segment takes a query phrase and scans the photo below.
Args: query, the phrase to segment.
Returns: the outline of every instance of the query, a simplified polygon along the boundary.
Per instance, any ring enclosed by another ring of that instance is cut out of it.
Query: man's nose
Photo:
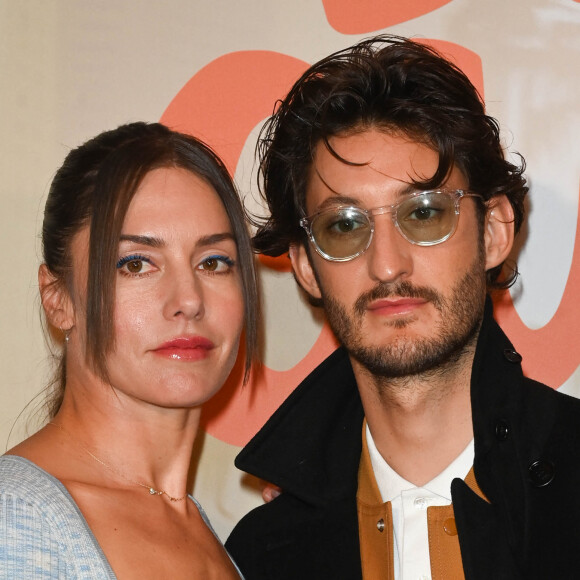
[[[412,251],[414,246],[404,238],[397,229],[390,212],[375,216],[374,221],[374,233],[370,246],[366,252],[369,274],[373,280],[383,282],[394,282],[400,279],[406,279],[412,274],[413,268]]]

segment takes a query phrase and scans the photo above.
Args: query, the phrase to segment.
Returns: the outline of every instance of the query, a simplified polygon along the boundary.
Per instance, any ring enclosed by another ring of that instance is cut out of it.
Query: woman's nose
[[[167,298],[165,303],[164,314],[167,319],[172,319],[176,317],[183,317],[188,320],[199,319],[203,317],[204,313],[203,293],[200,281],[197,278],[194,271],[189,270],[170,277],[167,281]]]

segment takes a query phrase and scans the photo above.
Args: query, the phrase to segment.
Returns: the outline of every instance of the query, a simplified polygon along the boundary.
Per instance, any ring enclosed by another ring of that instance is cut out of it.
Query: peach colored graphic
[[[358,34],[380,30],[418,17],[438,9],[452,0],[358,0],[354,2],[350,0],[322,0],[324,8],[329,24],[340,33],[347,34]]]
[[[507,292],[500,295],[495,301],[495,317],[523,357],[523,365],[524,373],[555,388],[561,386],[577,368],[580,361],[580,342],[578,338],[578,328],[580,328],[580,308],[578,308],[578,298],[580,294],[580,235],[579,231],[580,219],[580,191],[575,241],[571,266],[565,288],[558,309],[550,321],[543,327],[535,330],[527,327],[520,318],[512,302],[511,295]]]
[[[170,127],[201,137],[217,151],[233,174],[246,139],[258,122],[271,114],[275,101],[285,95],[293,83],[309,65],[304,62],[283,54],[261,51],[251,51],[227,54],[217,59],[199,71],[174,98],[160,120]],[[316,342],[304,359],[288,371],[275,371],[264,366],[255,370],[249,385],[241,386],[241,356],[227,384],[204,408],[203,425],[207,432],[225,442],[240,446],[245,444],[304,377],[338,346],[328,326],[324,325]],[[481,61],[478,55],[460,46],[445,41],[427,41],[433,46],[450,58],[468,75],[476,87],[483,93],[483,79]],[[287,256],[274,259],[262,257],[261,266],[286,271],[290,269]]]

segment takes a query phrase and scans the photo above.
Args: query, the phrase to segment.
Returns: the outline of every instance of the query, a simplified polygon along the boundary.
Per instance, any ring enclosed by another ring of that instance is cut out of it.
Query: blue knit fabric
[[[31,580],[117,580],[102,550],[75,502],[62,483],[29,460],[16,456],[5,455],[0,457],[0,580],[24,579]],[[191,495],[203,518],[211,529],[205,513]]]
[[[7,455],[0,457],[0,579],[68,579],[72,580],[117,579],[110,565],[76,504],[64,486],[55,478],[31,462],[21,457]]]

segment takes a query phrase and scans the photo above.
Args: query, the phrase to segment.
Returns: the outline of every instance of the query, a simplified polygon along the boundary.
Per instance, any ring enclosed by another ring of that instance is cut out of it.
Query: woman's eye
[[[149,273],[153,270],[153,266],[147,258],[140,256],[128,256],[120,259],[117,264],[117,269],[126,274],[131,275],[141,275]]]
[[[233,260],[225,256],[210,256],[201,262],[198,268],[201,270],[212,273],[225,273],[231,270],[235,263]]]

